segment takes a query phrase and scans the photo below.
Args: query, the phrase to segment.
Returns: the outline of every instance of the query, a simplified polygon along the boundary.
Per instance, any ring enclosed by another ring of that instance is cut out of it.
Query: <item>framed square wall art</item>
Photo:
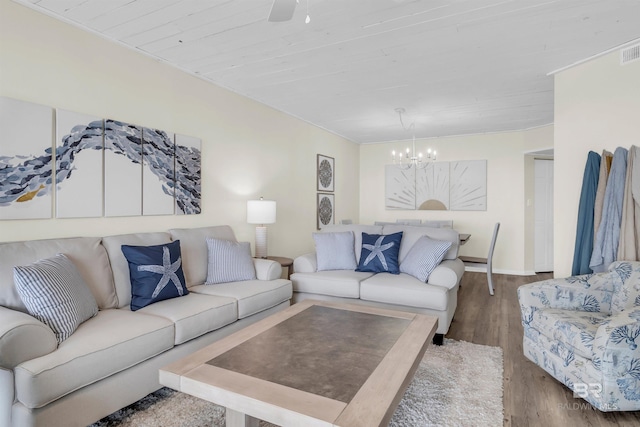
[[[330,225],[335,223],[335,194],[319,193],[317,195],[317,229],[320,230],[325,226]]]
[[[325,192],[333,192],[335,188],[335,162],[334,158],[318,154],[317,157],[317,190]]]

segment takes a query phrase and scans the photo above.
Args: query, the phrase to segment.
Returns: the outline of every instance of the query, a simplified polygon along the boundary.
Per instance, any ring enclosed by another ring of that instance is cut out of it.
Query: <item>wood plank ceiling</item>
[[[416,0],[301,0],[291,21],[276,23],[266,21],[273,0],[13,0],[153,56],[204,79],[360,143],[401,140],[410,138],[400,125],[394,109],[401,106],[407,109],[406,123],[415,122],[416,138],[527,129],[553,122],[553,78],[547,73],[640,37],[640,0]],[[304,24],[308,9],[311,22]]]

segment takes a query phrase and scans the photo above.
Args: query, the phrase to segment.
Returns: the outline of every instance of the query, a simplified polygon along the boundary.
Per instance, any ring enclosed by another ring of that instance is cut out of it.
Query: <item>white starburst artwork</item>
[[[416,210],[416,174],[414,168],[406,169],[401,169],[394,165],[385,165],[385,209],[412,210]]]
[[[473,161],[459,161],[450,163],[450,209],[461,211],[474,211],[487,209],[487,160],[475,160]]]
[[[470,161],[444,162],[433,162],[422,168],[411,167],[406,169],[393,165],[385,165],[385,208],[389,210],[442,210],[463,211],[486,210],[487,202],[487,160],[472,160]]]
[[[449,162],[432,162],[423,169],[416,170],[416,210],[449,210],[450,201],[449,186]]]

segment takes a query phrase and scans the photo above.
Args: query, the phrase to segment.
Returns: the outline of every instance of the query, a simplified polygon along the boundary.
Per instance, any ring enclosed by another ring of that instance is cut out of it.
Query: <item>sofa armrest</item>
[[[25,313],[4,307],[0,307],[0,367],[4,368],[11,369],[23,362],[29,360],[51,353],[57,348],[57,341],[53,332],[49,327],[35,318]]]
[[[621,280],[619,274],[614,271],[601,273],[576,276],[565,278],[552,279],[520,286],[518,290],[518,297],[521,308],[535,309],[542,308],[549,308],[592,312],[611,313],[611,299],[615,286],[621,286]]]
[[[457,258],[453,260],[444,260],[432,271],[426,283],[444,287],[451,289],[458,285],[465,271],[464,263],[459,259]]]
[[[259,258],[253,258],[254,265],[256,272],[256,278],[259,280],[267,280],[265,281],[280,279],[282,274],[282,268],[279,262],[271,260]]]
[[[317,263],[316,252],[305,254],[295,258],[294,263],[294,272],[299,273],[311,273],[317,271]]]

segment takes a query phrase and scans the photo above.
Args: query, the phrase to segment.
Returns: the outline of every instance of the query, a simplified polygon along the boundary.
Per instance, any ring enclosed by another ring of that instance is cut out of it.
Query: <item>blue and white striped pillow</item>
[[[41,260],[27,266],[14,266],[14,280],[17,292],[30,314],[50,327],[54,333],[58,342],[61,343],[65,340],[77,329],[79,325],[97,314],[98,308],[95,298],[73,263],[63,254],[58,254],[51,258]]]
[[[256,273],[254,264],[251,255],[250,243],[246,242],[237,242],[223,239],[207,238],[206,240],[208,251],[208,268],[206,284],[214,284],[250,280],[256,279]]]
[[[431,239],[426,236],[422,236],[415,243],[401,263],[399,268],[401,273],[409,274],[426,283],[431,273],[440,263],[453,242]]]

